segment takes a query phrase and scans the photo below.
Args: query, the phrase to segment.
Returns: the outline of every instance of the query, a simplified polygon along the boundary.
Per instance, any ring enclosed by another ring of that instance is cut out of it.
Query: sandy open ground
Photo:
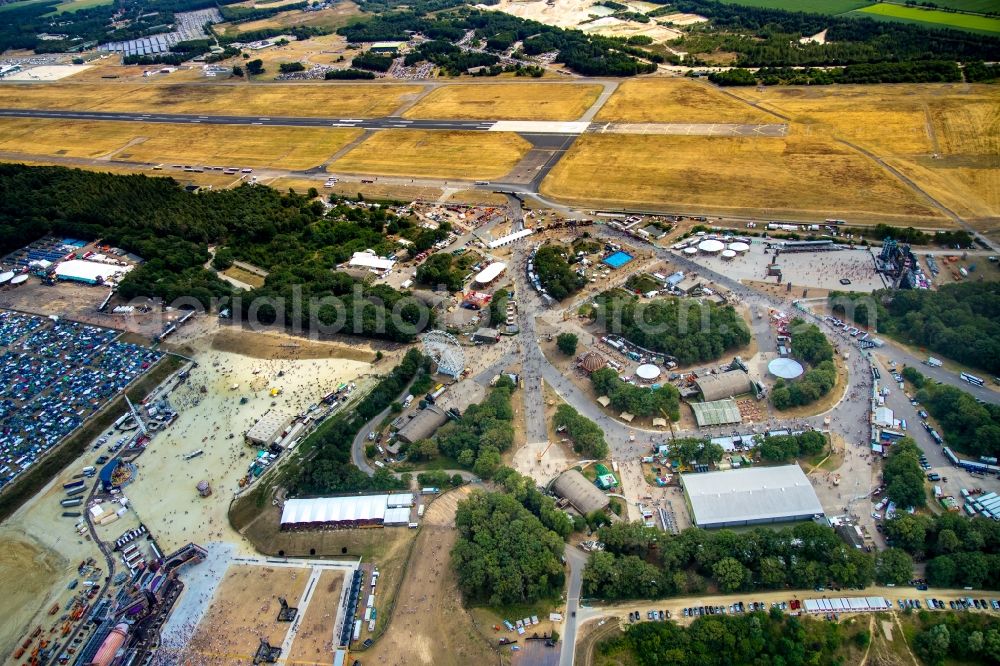
[[[783,283],[792,283],[794,292],[799,295],[802,287],[812,287],[829,290],[869,292],[886,287],[879,275],[875,273],[872,253],[866,249],[823,252],[781,253],[776,262],[782,267]],[[767,266],[774,259],[773,250],[768,253],[762,243],[753,243],[747,253],[730,260],[726,260],[717,255],[699,254],[692,258],[698,263],[737,280],[765,280],[774,283],[776,279],[767,277]],[[842,285],[838,282],[842,277],[851,280],[851,285]]]
[[[678,38],[682,33],[669,27],[659,25],[655,20],[645,23],[627,21],[611,17],[615,10],[590,2],[581,2],[577,0],[501,0],[498,4],[483,7],[488,10],[497,11],[559,27],[575,29],[607,36],[626,37],[636,35],[645,35],[651,37],[656,43]],[[632,10],[642,12],[649,11],[645,3],[622,2]]]
[[[110,159],[137,162],[171,162],[200,165],[209,164],[304,169],[316,166],[361,134],[361,130],[344,129],[166,124],[102,121],[71,121],[40,119],[0,119],[0,150],[41,156],[45,155]]]
[[[498,178],[508,173],[531,148],[527,141],[512,133],[492,132],[410,130],[383,130],[377,132],[328,167],[328,171],[397,176],[473,179],[491,179]]]
[[[333,643],[334,625],[336,621],[344,578],[344,574],[340,571],[326,570],[321,573],[306,610],[301,618],[298,630],[286,663],[298,666],[326,664],[330,662],[334,647]]]
[[[673,123],[778,123],[783,121],[776,116],[759,110],[748,104],[738,101],[703,82],[680,78],[650,78],[625,81],[621,83],[596,116],[596,122]]]
[[[261,638],[267,638],[272,645],[280,646],[290,625],[277,622],[277,614],[280,607],[278,596],[284,596],[291,605],[301,597],[310,573],[308,568],[273,568],[261,566],[243,566],[234,564],[230,567],[218,588],[206,614],[194,633],[187,648],[186,658],[179,657],[181,663],[227,666],[238,663],[249,664]]]
[[[79,74],[91,68],[89,65],[42,65],[19,72],[4,77],[4,81],[54,81]]]
[[[550,83],[452,85],[437,88],[402,115],[407,118],[434,119],[534,120],[576,120],[596,101],[602,89],[600,85],[585,85]]]
[[[353,655],[364,663],[393,666],[489,664],[498,659],[473,626],[471,617],[462,605],[461,598],[450,564],[450,551],[456,539],[454,520],[457,503],[471,491],[466,486],[436,499],[427,510],[411,557],[408,571],[397,596],[397,604],[387,631],[372,649]]]
[[[707,210],[765,216],[785,214],[824,218],[836,213],[846,218],[876,219],[951,225],[935,208],[874,162],[849,147],[821,137],[794,135],[782,138],[743,138],[587,134],[580,137],[541,185],[542,194],[573,202],[593,202],[608,205],[645,205],[670,210]]]
[[[267,360],[210,349],[210,341],[202,339],[193,344],[198,365],[192,372],[189,381],[170,395],[170,400],[179,413],[178,419],[163,433],[157,436],[138,462],[138,480],[126,489],[137,511],[167,553],[189,542],[231,541],[245,552],[252,552],[252,547],[230,528],[227,516],[230,501],[257,450],[244,444],[243,435],[268,409],[282,410],[291,415],[299,413],[342,382],[354,380],[371,366],[364,362],[339,358],[284,360]],[[194,487],[202,479],[209,481],[215,492],[210,498],[200,498]],[[205,453],[199,457],[184,462],[183,455],[200,449]],[[281,388],[281,395],[271,398],[270,388]]]
[[[56,84],[37,84],[0,85],[0,108],[72,109],[128,112],[195,113],[210,115],[239,115],[366,118],[387,116],[403,102],[424,91],[422,86],[402,84],[398,85],[330,84],[319,85],[299,84],[249,85],[245,83],[226,84],[90,83],[65,83]]]

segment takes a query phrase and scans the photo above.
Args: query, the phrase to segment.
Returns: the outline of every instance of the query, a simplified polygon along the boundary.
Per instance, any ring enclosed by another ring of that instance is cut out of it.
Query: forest
[[[333,269],[355,251],[370,248],[384,254],[395,248],[384,232],[417,235],[421,233],[409,220],[375,208],[340,201],[327,213],[321,202],[293,192],[285,194],[264,186],[251,185],[191,194],[170,178],[152,178],[141,175],[117,175],[62,168],[0,164],[0,252],[7,253],[50,232],[97,240],[132,251],[146,260],[120,284],[120,294],[127,299],[141,296],[158,297],[169,303],[180,298],[196,300],[208,309],[214,299],[232,297],[232,287],[202,266],[209,260],[207,245],[226,246],[233,256],[271,271],[263,287],[241,294],[233,307],[264,324],[277,322],[301,330],[337,329],[341,332],[408,342],[430,322],[428,309],[386,285],[368,285]]]
[[[679,421],[679,392],[672,384],[666,383],[655,389],[650,387],[638,386],[623,381],[613,368],[603,368],[594,372],[590,376],[591,383],[599,396],[607,396],[613,409],[628,412],[636,416],[643,417],[665,418],[675,421]]]
[[[977,613],[949,613],[933,614],[924,612],[917,614],[917,629],[912,640],[914,652],[929,666],[941,666],[946,663],[959,663],[971,665],[997,665],[1000,652],[1000,621],[993,616]]]
[[[430,373],[431,362],[416,349],[410,349],[397,367],[380,380],[376,387],[350,411],[337,414],[325,422],[302,443],[301,451],[311,453],[306,464],[302,456],[293,459],[286,468],[285,476],[290,494],[298,496],[309,496],[360,491],[404,489],[408,485],[404,480],[398,479],[386,469],[378,469],[371,478],[351,463],[351,449],[355,436],[368,421],[398,400],[414,378]]]
[[[909,343],[925,347],[941,355],[967,365],[1000,375],[1000,283],[993,281],[945,284],[935,290],[919,290],[879,291],[870,296],[837,292],[830,293],[830,301],[834,312],[866,326],[875,325],[878,332],[891,335]],[[854,311],[850,312],[849,304],[854,306]]]
[[[946,512],[936,515],[900,513],[885,523],[885,535],[892,545],[909,553],[917,560],[926,562],[926,577],[930,586],[947,588],[969,586],[977,588],[1000,589],[1000,523],[981,517],[968,518],[959,514]]]
[[[451,553],[452,566],[467,604],[484,604],[495,607],[534,603],[557,598],[564,586],[564,570],[560,559],[564,549],[564,538],[547,528],[510,493],[475,490],[467,499],[459,502],[455,520],[458,537]]]
[[[979,403],[972,395],[956,387],[930,382],[914,368],[908,367],[904,369],[904,378],[912,383],[918,390],[916,398],[926,410],[939,424],[944,442],[955,451],[976,457],[1000,457],[1000,405]]]
[[[470,405],[459,419],[450,421],[439,429],[435,437],[437,448],[440,453],[457,461],[460,466],[469,469],[482,478],[490,479],[501,466],[501,454],[509,450],[514,443],[513,408],[510,400],[516,386],[508,376],[501,376],[484,401],[477,405]]]
[[[534,271],[537,275],[541,285],[552,298],[561,301],[584,286],[585,280],[574,271],[567,260],[568,252],[566,248],[560,245],[549,243],[538,249],[534,256]]]
[[[887,497],[901,510],[926,507],[927,499],[924,474],[918,462],[922,452],[912,437],[905,437],[892,444],[888,457],[883,466],[883,480]]]
[[[640,522],[621,522],[599,528],[599,540],[605,544],[605,551],[592,553],[583,575],[583,595],[604,600],[631,599],[653,599],[664,596],[702,594],[712,585],[724,593],[786,588],[811,589],[817,586],[864,587],[871,583],[875,574],[875,557],[845,544],[830,527],[811,522],[780,529],[758,528],[736,531],[725,529],[708,531],[691,527],[676,535],[669,535],[658,529],[646,527]]]
[[[629,657],[617,663],[636,663],[642,666],[721,666],[767,664],[786,666],[804,666],[808,664],[840,664],[836,657],[847,638],[845,628],[838,623],[789,616],[778,611],[758,612],[739,615],[701,616],[689,626],[683,627],[674,622],[642,622],[630,625],[622,636],[601,642],[598,647],[598,654],[616,657]],[[863,640],[870,638],[865,630]]]
[[[606,332],[622,336],[640,347],[674,356],[681,365],[717,360],[728,351],[749,344],[751,337],[748,327],[732,306],[719,306],[690,299],[672,298],[645,300],[615,289],[595,297],[597,321]]]
[[[872,84],[877,83],[915,83],[958,82],[963,80],[963,72],[954,61],[917,61],[913,62],[889,62],[849,65],[841,69],[830,69],[779,67],[765,67],[754,72],[741,68],[711,73],[708,77],[711,82],[721,86],[786,85]]]

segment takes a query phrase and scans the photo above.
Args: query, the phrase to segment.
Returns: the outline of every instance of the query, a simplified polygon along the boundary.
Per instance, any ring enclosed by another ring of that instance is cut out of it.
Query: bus
[[[973,385],[978,386],[984,386],[984,380],[968,373],[962,372],[960,375],[961,379]]]

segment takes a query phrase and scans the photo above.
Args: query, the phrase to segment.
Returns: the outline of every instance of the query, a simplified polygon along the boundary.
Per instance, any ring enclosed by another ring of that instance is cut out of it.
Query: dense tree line
[[[723,448],[707,439],[697,438],[673,438],[668,445],[669,458],[685,465],[690,465],[695,463],[705,465],[718,463],[723,457],[725,452]]]
[[[447,75],[458,76],[471,68],[480,67],[491,67],[499,63],[499,57],[493,54],[471,51],[464,51],[450,42],[442,39],[438,39],[425,42],[419,45],[417,49],[407,54],[404,59],[404,64],[411,66],[423,61],[427,61],[439,66]]]
[[[974,82],[992,82],[1000,78],[1000,67],[996,63],[986,64],[982,62],[972,62],[964,64],[963,73],[966,81],[971,83]]]
[[[223,6],[219,8],[220,13],[222,17],[226,22],[235,23],[242,23],[266,18],[273,16],[282,12],[300,10],[308,6],[309,2],[296,2],[298,3],[284,4],[273,6],[259,6],[255,5],[251,7],[243,6]]]
[[[912,438],[905,437],[892,444],[888,458],[883,465],[883,480],[886,490],[886,497],[896,504],[898,510],[924,507],[926,503],[925,479],[919,461],[922,452]]]
[[[673,385],[668,383],[657,388],[641,387],[623,381],[613,368],[603,368],[590,375],[591,382],[598,395],[607,396],[613,409],[627,412],[640,417],[666,418],[675,421],[679,420],[679,392]]]
[[[57,167],[31,167],[7,164],[0,166],[0,248],[5,254],[50,232],[97,240],[129,250],[147,260],[121,281],[120,294],[126,298],[153,296],[169,302],[184,296],[209,308],[213,299],[230,297],[232,288],[202,267],[209,259],[207,244],[226,246],[233,256],[271,271],[264,286],[243,295],[237,307],[244,316],[254,315],[261,324],[277,322],[307,331],[315,324],[337,324],[340,332],[409,342],[429,320],[427,309],[386,285],[366,285],[332,269],[355,251],[370,248],[386,253],[393,248],[383,231],[410,229],[415,224],[379,209],[347,205],[342,202],[326,213],[322,203],[291,192],[284,195],[268,187],[246,185],[230,190],[217,190],[194,194],[184,191],[173,179],[96,173]]]
[[[814,324],[806,324],[801,318],[796,318],[791,323],[791,347],[793,355],[810,364],[817,364],[833,359],[833,347],[818,326]]]
[[[602,293],[595,298],[598,323],[608,332],[621,335],[641,347],[673,356],[681,365],[716,360],[729,350],[748,344],[751,338],[749,330],[742,318],[731,305],[719,306],[710,303],[673,297],[661,299],[643,300],[621,291],[616,290]]]
[[[1000,589],[1000,523],[983,517],[967,518],[955,513],[946,512],[938,515],[900,513],[885,523],[885,535],[892,545],[908,552],[916,559],[926,561],[926,578],[932,587],[965,587]]]
[[[451,292],[462,291],[467,268],[460,259],[447,252],[440,252],[432,255],[419,266],[415,275],[417,282],[434,288],[443,287]]]
[[[508,291],[505,287],[494,292],[489,307],[489,326],[498,328],[505,326],[507,321],[507,308],[509,301]]]
[[[962,81],[962,71],[954,61],[917,61],[913,62],[888,62],[850,65],[841,69],[774,67],[764,67],[755,72],[740,68],[710,73],[708,77],[711,82],[721,86],[784,85],[808,85],[953,82]]]
[[[931,60],[968,61],[992,61],[1000,43],[996,37],[949,29],[932,28],[900,22],[880,21],[848,15],[834,16],[732,4],[713,0],[677,0],[671,3],[676,11],[695,13],[712,19],[712,25],[719,30],[748,38],[733,41],[727,46],[738,53],[736,64],[740,66],[814,66]],[[801,37],[815,34],[827,29],[827,44],[799,44]]]
[[[567,435],[573,444],[574,451],[589,459],[604,459],[608,454],[608,446],[604,438],[603,432],[594,422],[578,413],[572,406],[564,403],[559,405],[553,417],[553,424],[557,429],[564,428]]]
[[[821,431],[806,431],[798,434],[766,436],[758,449],[762,459],[774,462],[788,462],[797,458],[815,456],[822,452],[826,445],[827,438]]]
[[[393,64],[393,58],[369,52],[357,55],[353,58],[351,64],[352,68],[364,70],[370,70],[380,72],[387,72]]]
[[[326,80],[371,80],[377,78],[372,72],[349,68],[345,69],[329,70],[323,75]]]
[[[941,434],[946,444],[958,452],[968,454],[974,457],[1000,457],[1000,405],[979,403],[972,395],[952,386],[927,382],[918,392],[916,397],[929,414],[936,419],[942,430]]]
[[[622,636],[599,643],[598,652],[604,655],[628,654],[631,658],[626,663],[636,663],[642,666],[736,666],[764,664],[787,666],[805,666],[809,664],[839,664],[836,656],[845,641],[844,629],[840,624],[790,616],[774,611],[767,613],[760,611],[741,615],[700,616],[687,628],[672,622],[643,622],[630,625]]]
[[[436,436],[439,452],[456,460],[461,466],[473,470],[479,477],[490,479],[501,466],[501,454],[510,449],[514,442],[513,411],[511,396],[515,388],[513,381],[508,376],[501,376],[484,401],[477,405],[470,405],[459,419],[449,422],[438,431]]]
[[[843,543],[831,528],[812,522],[781,529],[757,528],[741,531],[689,528],[676,535],[665,534],[659,529],[646,527],[641,523],[620,522],[599,528],[599,540],[605,544],[605,551],[592,553],[583,575],[583,595],[600,599],[653,598],[670,595],[703,593],[709,581],[725,592],[792,588],[807,589],[829,584],[841,587],[864,587],[871,583],[876,570],[872,555]]]
[[[311,454],[307,462],[294,461],[287,469],[288,489],[293,495],[319,495],[357,491],[402,489],[408,486],[386,469],[378,469],[371,478],[351,463],[351,450],[354,438],[366,423],[399,398],[410,382],[419,375],[429,373],[430,361],[415,349],[410,349],[399,364],[386,376],[382,378],[376,386],[352,411],[338,414],[323,424],[303,442],[301,449]]]
[[[946,663],[957,663],[973,665],[994,665],[1000,663],[1000,621],[994,617],[977,613],[950,613],[934,614],[923,612],[918,614],[919,627],[912,641],[915,653],[929,666],[940,666]]]
[[[451,553],[452,565],[467,603],[487,604],[494,607],[518,604],[530,604],[557,597],[564,585],[564,571],[560,560],[564,547],[564,540],[548,528],[512,495],[501,492],[474,491],[467,499],[459,502],[455,519],[458,536]]]
[[[573,270],[567,260],[567,250],[563,246],[555,244],[546,244],[535,253],[534,260],[534,270],[542,286],[551,297],[557,300],[561,300],[583,287],[586,281]]]

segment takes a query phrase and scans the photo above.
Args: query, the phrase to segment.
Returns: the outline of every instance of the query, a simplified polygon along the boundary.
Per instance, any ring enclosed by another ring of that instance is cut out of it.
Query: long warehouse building
[[[810,482],[797,464],[774,467],[758,467],[727,471],[686,474],[682,475],[682,483],[696,526],[704,528],[737,527],[812,519],[824,515],[824,510]]]

